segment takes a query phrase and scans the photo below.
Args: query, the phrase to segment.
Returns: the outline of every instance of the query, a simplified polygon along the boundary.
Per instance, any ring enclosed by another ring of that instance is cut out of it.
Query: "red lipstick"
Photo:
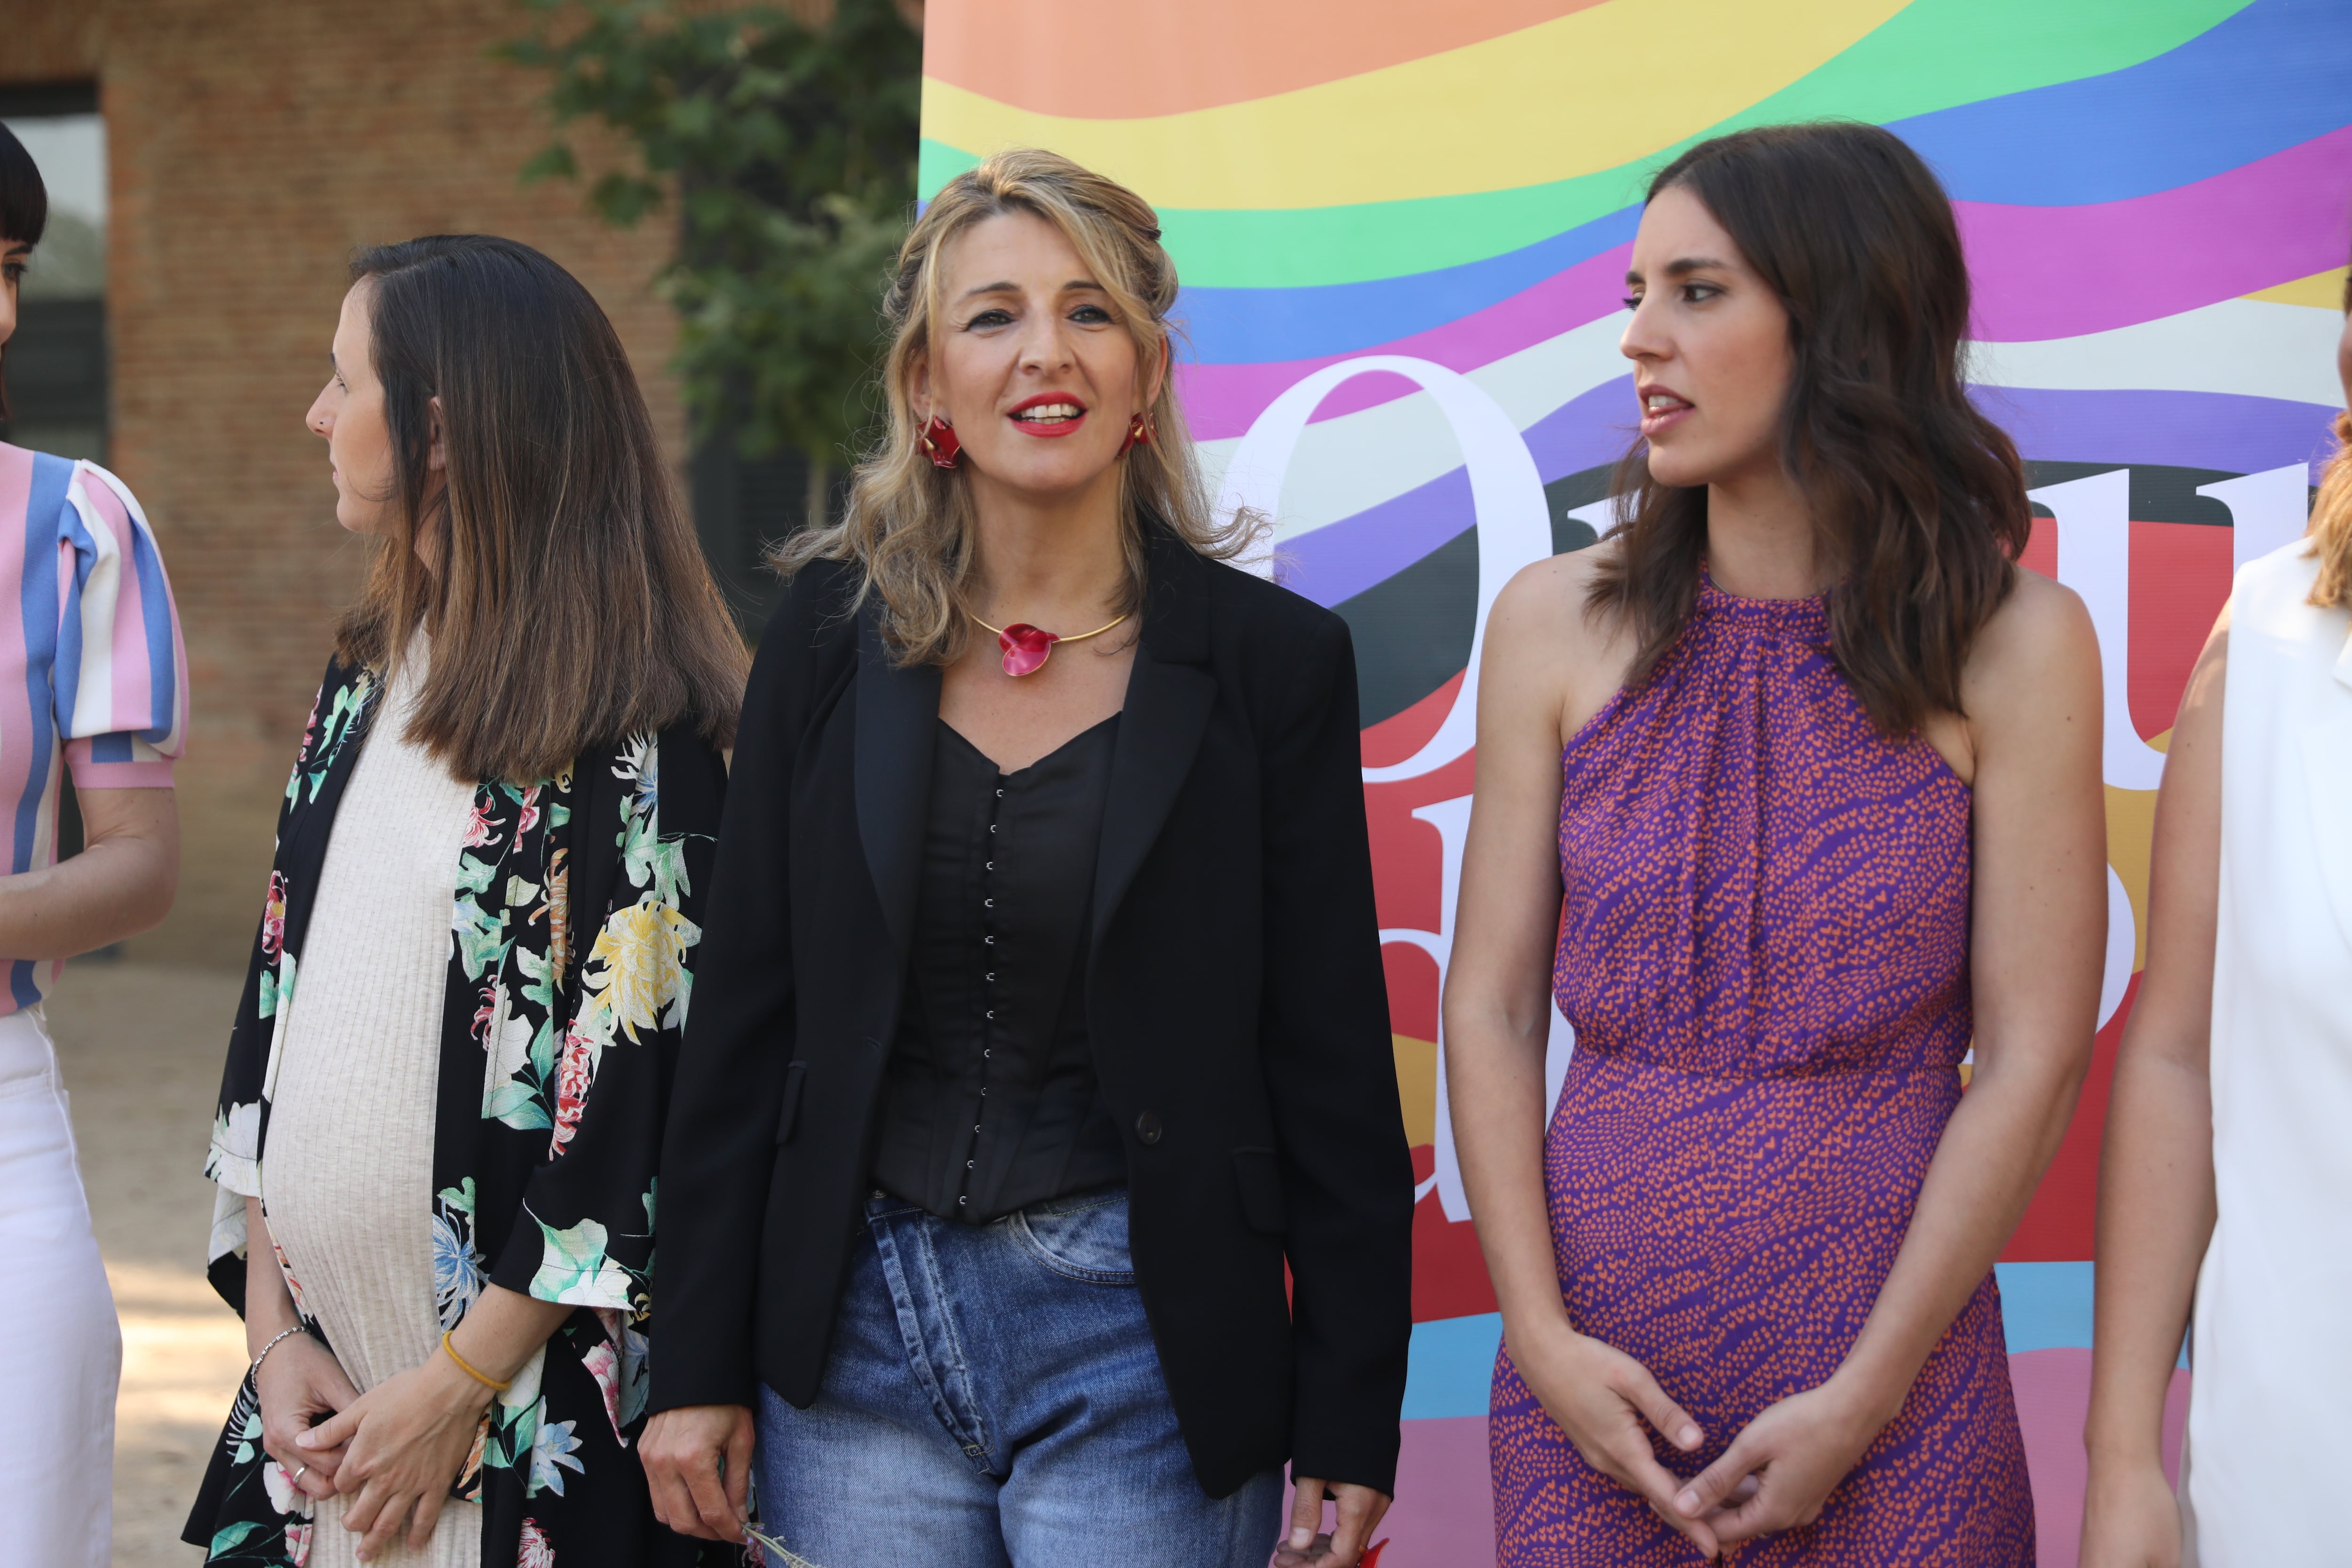
[[[1007,416],[1024,433],[1048,437],[1065,437],[1077,431],[1088,412],[1081,400],[1067,393],[1047,392],[1030,396],[1014,405]]]

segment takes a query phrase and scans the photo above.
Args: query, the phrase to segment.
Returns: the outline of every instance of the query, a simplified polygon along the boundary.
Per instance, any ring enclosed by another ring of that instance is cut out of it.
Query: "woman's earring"
[[[935,466],[942,469],[952,469],[958,466],[961,443],[951,426],[935,415],[929,421],[919,437],[919,444]]]
[[[1131,416],[1130,426],[1125,440],[1119,451],[1121,455],[1139,445],[1150,445],[1152,437],[1150,426],[1141,412]]]

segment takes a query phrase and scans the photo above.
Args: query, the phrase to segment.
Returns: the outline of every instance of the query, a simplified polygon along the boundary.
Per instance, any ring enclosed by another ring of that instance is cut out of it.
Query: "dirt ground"
[[[179,1531],[246,1364],[242,1325],[205,1282],[203,1267],[214,1190],[202,1175],[229,1021],[242,977],[223,971],[92,960],[71,963],[48,1000],[47,1011],[70,1100],[82,1172],[121,1323],[124,1354],[117,1417],[113,1562],[117,1568],[186,1568],[202,1561],[200,1550],[179,1542]]]

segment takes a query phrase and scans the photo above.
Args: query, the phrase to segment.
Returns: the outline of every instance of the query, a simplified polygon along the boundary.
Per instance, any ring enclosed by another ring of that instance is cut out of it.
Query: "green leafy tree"
[[[582,176],[567,127],[597,121],[619,133],[633,158],[589,183],[588,202],[607,221],[628,227],[677,202],[681,232],[676,258],[656,283],[682,322],[676,366],[699,436],[730,434],[747,458],[793,446],[810,457],[813,500],[873,416],[863,388],[879,348],[879,293],[911,214],[918,154],[920,41],[890,0],[841,0],[814,23],[773,6],[712,8],[662,0],[525,0],[534,16],[531,35],[501,47],[507,58],[553,75],[546,100],[557,135],[524,169],[525,179]]]

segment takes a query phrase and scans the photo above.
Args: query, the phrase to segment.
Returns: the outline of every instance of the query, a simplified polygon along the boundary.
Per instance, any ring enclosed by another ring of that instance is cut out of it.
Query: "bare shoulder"
[[[1489,714],[1500,724],[1506,713],[1517,713],[1550,749],[1565,742],[1622,685],[1633,658],[1635,645],[1621,613],[1592,604],[1591,589],[1619,546],[1605,542],[1535,563],[1518,572],[1499,594],[1487,625],[1481,679],[1482,729]]]
[[[1963,681],[1970,712],[1981,712],[1979,698],[2002,706],[2037,693],[2098,689],[2099,646],[2088,610],[2074,591],[2040,574],[2019,568],[2013,588],[1979,633],[1969,654]]]
[[[1544,558],[1517,571],[1498,595],[1488,626],[1488,647],[1517,658],[1584,665],[1600,655],[1612,640],[1615,616],[1591,605],[1591,592],[1604,563],[1613,558],[1618,545],[1612,540],[1581,550]]]

